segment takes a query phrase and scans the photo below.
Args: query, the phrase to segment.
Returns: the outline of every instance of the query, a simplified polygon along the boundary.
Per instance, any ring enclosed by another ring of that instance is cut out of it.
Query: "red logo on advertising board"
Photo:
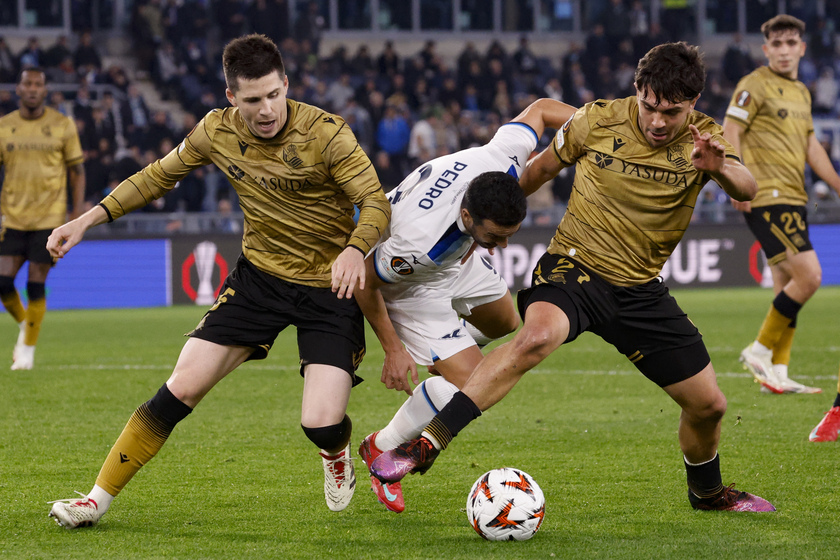
[[[181,277],[182,287],[187,296],[198,305],[208,305],[213,303],[218,295],[228,273],[228,264],[219,252],[215,243],[205,241],[198,244],[193,251],[184,261],[181,268]],[[193,288],[190,271],[195,268],[198,286]],[[217,286],[213,286],[213,272],[218,266],[219,272],[219,278]]]

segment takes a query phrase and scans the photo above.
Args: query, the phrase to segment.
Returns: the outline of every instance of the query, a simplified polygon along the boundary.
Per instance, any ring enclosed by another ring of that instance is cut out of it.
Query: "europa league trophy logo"
[[[203,241],[196,246],[193,252],[198,280],[197,294],[195,300],[196,305],[211,305],[215,300],[215,290],[212,280],[213,272],[215,264],[217,249],[216,244],[208,241]]]

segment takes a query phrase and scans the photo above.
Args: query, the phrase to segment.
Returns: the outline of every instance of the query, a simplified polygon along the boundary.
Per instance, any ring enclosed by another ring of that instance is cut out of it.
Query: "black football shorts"
[[[697,374],[710,363],[710,358],[698,330],[679,306],[659,278],[638,286],[622,287],[610,284],[594,272],[568,257],[545,253],[539,261],[532,279],[532,287],[519,292],[517,304],[523,320],[528,306],[537,301],[551,303],[565,312],[570,322],[570,332],[566,342],[570,342],[586,331],[593,332],[612,345],[623,354],[648,378],[662,387],[687,379]]]
[[[782,205],[773,205],[764,207],[752,208],[751,212],[744,214],[747,225],[761,245],[769,264],[773,265],[785,260],[788,248],[793,254],[813,249],[809,237],[807,218],[807,210],[805,206]]]
[[[7,228],[3,228],[0,232],[0,256],[22,256],[27,260],[34,263],[54,264],[54,261],[46,247],[47,240],[52,231],[51,229],[26,231]]]
[[[355,299],[338,299],[329,287],[322,288],[290,283],[259,270],[242,255],[227,278],[216,301],[193,331],[187,335],[223,345],[233,345],[251,347],[255,349],[248,359],[264,359],[279,333],[292,324],[297,328],[297,338],[302,376],[304,367],[309,364],[331,365],[347,371],[353,379],[354,385],[362,381],[355,373],[365,353],[364,319]]]

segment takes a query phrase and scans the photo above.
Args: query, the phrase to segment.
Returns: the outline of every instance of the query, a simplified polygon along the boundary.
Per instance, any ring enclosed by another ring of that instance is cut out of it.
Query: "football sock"
[[[460,321],[467,331],[472,337],[474,341],[475,341],[479,348],[482,348],[491,342],[495,340],[495,339],[489,337],[476,327],[464,319],[462,318]]]
[[[723,489],[722,478],[720,470],[720,465],[719,456],[717,453],[714,458],[703,463],[697,464],[693,464],[684,458],[687,475],[687,480],[689,488],[693,494],[699,498],[710,498],[720,493]]]
[[[26,323],[24,343],[29,346],[36,346],[39,335],[41,326],[46,310],[46,298],[39,298],[41,299],[30,300],[26,312]]]
[[[773,349],[772,363],[775,365],[789,365],[793,340],[796,328],[792,322],[783,332]]]
[[[154,457],[168,438],[177,423],[188,415],[193,410],[175,397],[164,384],[154,397],[136,409],[109,453],[96,480],[97,485],[113,496],[118,494],[142,466]]]
[[[96,503],[98,511],[103,514],[108,510],[115,496],[110,494],[98,485],[95,485],[87,496]]]
[[[774,348],[782,336],[784,331],[796,318],[798,311],[801,309],[802,305],[794,301],[782,290],[775,298],[760,329],[756,340],[768,348]]]
[[[431,441],[438,450],[445,449],[454,437],[473,420],[481,415],[481,411],[469,397],[459,390],[441,411],[429,424],[423,431],[422,435]]]
[[[434,417],[451,399],[458,389],[455,385],[447,381],[442,377],[437,376],[426,379],[415,388],[412,395],[403,404],[386,427],[379,431],[376,437],[376,447],[382,451],[393,449],[400,444],[417,438]]]
[[[22,303],[18,292],[15,289],[14,291],[0,295],[0,300],[5,308],[12,316],[16,323],[21,323],[26,318],[26,311]]]

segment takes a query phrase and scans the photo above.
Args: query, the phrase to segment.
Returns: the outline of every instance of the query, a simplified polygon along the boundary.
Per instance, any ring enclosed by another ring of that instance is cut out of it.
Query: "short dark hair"
[[[664,99],[675,104],[696,98],[704,89],[706,76],[705,65],[698,47],[682,42],[660,44],[653,48],[639,61],[635,74],[636,87],[641,91],[648,89],[655,97],[657,105]]]
[[[806,24],[801,20],[793,16],[786,14],[780,14],[763,23],[760,29],[766,40],[769,39],[770,34],[777,32],[782,32],[790,30],[796,31],[802,37],[806,28]]]
[[[527,204],[525,195],[516,178],[505,172],[494,171],[480,174],[471,180],[460,206],[467,209],[475,222],[479,224],[488,219],[500,226],[507,227],[513,227],[518,225],[524,220],[527,210]]]
[[[230,41],[223,50],[223,69],[227,86],[233,92],[237,92],[239,79],[256,80],[277,71],[281,78],[286,72],[281,54],[275,43],[265,35],[257,34],[250,34]]]
[[[23,80],[24,74],[27,72],[34,72],[42,74],[44,77],[45,84],[47,80],[47,75],[44,69],[40,67],[34,66],[29,66],[31,67],[22,68],[18,74],[17,84],[20,84]]]

